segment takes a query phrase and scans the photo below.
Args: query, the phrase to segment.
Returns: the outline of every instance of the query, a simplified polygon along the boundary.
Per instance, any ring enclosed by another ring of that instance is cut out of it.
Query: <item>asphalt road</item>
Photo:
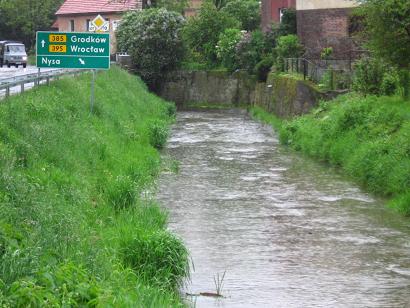
[[[25,68],[21,67],[16,68],[14,67],[8,68],[6,67],[0,68],[0,83],[6,79],[29,74],[37,73],[38,69],[34,66],[28,66]],[[21,92],[21,87],[17,86],[15,87],[10,88],[10,94],[12,95],[17,94]],[[25,90],[31,89],[33,86],[34,88],[34,83],[28,83],[24,85]],[[0,100],[4,98],[6,93],[6,90],[0,90]],[[46,69],[42,68],[40,72],[44,72],[56,70],[57,69],[49,68],[51,69]]]
[[[28,66],[24,69],[21,65],[17,68],[13,67],[9,68],[6,67],[0,68],[0,80],[6,78],[11,78],[17,76],[35,73],[39,72],[38,71],[38,69],[34,66]],[[43,72],[55,70],[56,69],[49,68],[51,69],[46,69],[42,68],[41,71]]]

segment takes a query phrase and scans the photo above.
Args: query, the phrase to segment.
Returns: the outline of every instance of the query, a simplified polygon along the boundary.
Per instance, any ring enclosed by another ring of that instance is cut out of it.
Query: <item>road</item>
[[[37,67],[33,66],[27,66],[26,68],[22,68],[22,67],[17,68],[13,67],[9,68],[6,67],[0,68],[0,83],[5,81],[5,80],[24,75],[37,73],[38,71]],[[14,94],[20,93],[21,90],[21,86],[17,86],[10,89],[10,93],[13,95]],[[25,84],[25,90],[30,89],[34,87],[34,83]],[[40,72],[47,72],[56,70],[58,69],[52,68],[46,69],[42,68]],[[5,97],[6,90],[0,90],[0,100]]]
[[[6,67],[0,68],[0,80],[6,78],[10,78],[23,75],[37,73],[38,69],[34,66],[27,66],[24,70],[21,66],[18,68],[13,67],[9,68]],[[51,71],[56,69],[51,68],[49,69],[41,69],[42,72]]]

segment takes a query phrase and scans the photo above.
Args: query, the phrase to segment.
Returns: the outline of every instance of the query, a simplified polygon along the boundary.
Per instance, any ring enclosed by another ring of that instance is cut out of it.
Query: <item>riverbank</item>
[[[309,114],[286,121],[281,120],[259,108],[254,108],[250,111],[254,117],[272,125],[279,131],[281,142],[298,151],[340,167],[349,175],[372,192],[391,199],[390,205],[404,215],[410,216],[410,105],[398,97],[361,97],[356,94],[349,94],[337,98],[332,101],[323,103]]]
[[[97,74],[95,112],[90,116],[89,103],[91,74],[84,74],[75,78],[65,78],[6,100],[0,107],[0,246],[0,305],[17,307],[28,306],[69,306],[172,307],[181,305],[177,289],[188,272],[187,251],[180,240],[166,230],[166,215],[146,192],[153,186],[161,170],[161,160],[158,151],[165,143],[169,124],[173,121],[175,107],[150,93],[138,78],[114,67],[109,71]]]

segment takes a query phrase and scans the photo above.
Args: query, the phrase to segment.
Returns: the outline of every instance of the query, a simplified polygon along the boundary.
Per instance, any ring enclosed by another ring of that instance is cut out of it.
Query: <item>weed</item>
[[[408,193],[410,186],[410,106],[399,97],[363,97],[353,94],[338,98],[324,107],[322,105],[310,114],[294,119],[282,126],[281,135],[281,140],[293,148],[340,166],[348,173],[371,191],[389,197],[394,197],[392,203],[394,208],[409,216],[410,208]]]
[[[216,290],[216,294],[219,296],[222,296],[222,293],[224,281],[226,273],[226,270],[221,276],[218,272],[216,276],[214,276],[214,282]]]
[[[140,307],[172,307],[181,305],[178,295],[174,290],[187,272],[184,268],[186,251],[181,242],[166,231],[166,215],[154,202],[140,198],[141,192],[153,185],[161,166],[160,155],[152,145],[160,147],[165,144],[168,126],[173,120],[174,106],[147,92],[146,86],[136,77],[115,67],[97,75],[96,90],[96,108],[98,114],[90,115],[88,106],[90,73],[75,77],[67,77],[5,100],[0,106],[0,278],[0,306],[12,307],[27,306],[101,306],[134,307],[136,302]],[[124,259],[136,257],[139,247],[161,247],[161,252],[154,255],[149,250],[141,250],[143,261],[155,256],[159,271],[152,271],[149,266],[139,271],[140,275],[125,265]],[[132,238],[133,233],[141,235],[139,241],[123,245],[123,237]],[[131,256],[124,255],[124,246],[131,252]]]

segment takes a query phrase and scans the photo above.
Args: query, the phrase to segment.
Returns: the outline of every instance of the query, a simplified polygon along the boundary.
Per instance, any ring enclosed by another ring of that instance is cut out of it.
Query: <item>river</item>
[[[184,291],[188,293],[215,292],[214,277],[225,274],[221,298],[201,296],[187,296],[188,300],[196,307],[410,307],[410,221],[388,210],[384,201],[365,192],[335,169],[312,160],[281,145],[275,132],[270,128],[250,119],[244,111],[236,110],[213,111],[184,111],[179,113],[166,150],[167,154],[180,162],[180,173],[164,173],[160,179],[158,199],[169,212],[169,228],[183,239],[190,252],[194,266],[191,279]]]

